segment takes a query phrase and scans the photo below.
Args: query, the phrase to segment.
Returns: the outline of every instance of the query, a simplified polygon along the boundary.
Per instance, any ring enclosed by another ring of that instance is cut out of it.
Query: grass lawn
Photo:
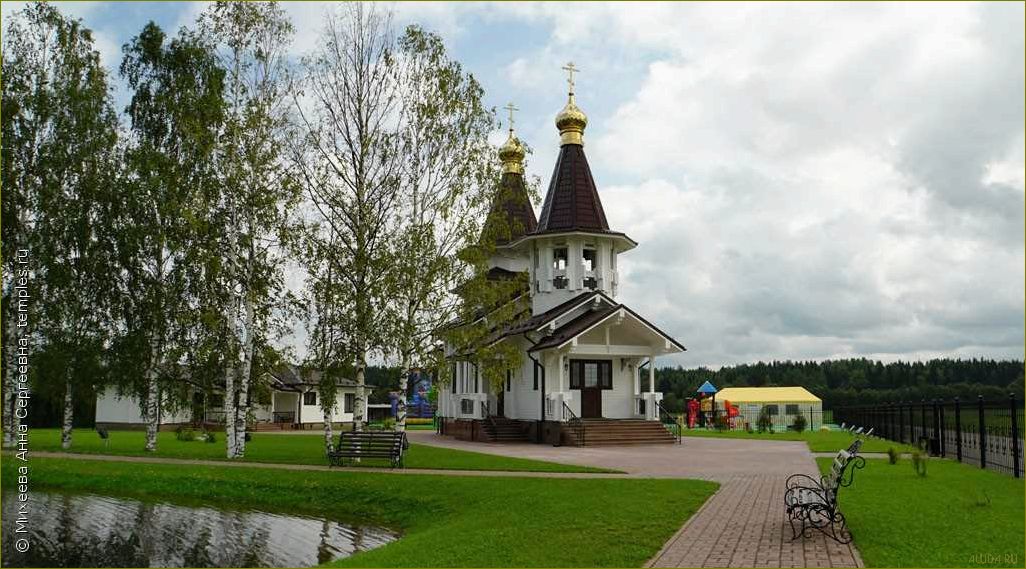
[[[855,543],[866,565],[872,567],[1022,567],[1024,560],[1024,484],[1023,480],[943,459],[929,459],[926,477],[918,477],[909,459],[902,459],[893,466],[883,459],[872,459],[863,470],[856,471],[853,486],[841,490],[839,503],[851,529]],[[824,472],[829,469],[830,459],[818,459],[819,466]]]
[[[389,475],[348,471],[288,473],[269,469],[227,469],[214,467],[118,463],[32,458],[32,488],[117,495],[149,500],[195,502],[234,508],[247,507],[319,516],[398,529],[404,536],[387,546],[336,562],[340,566],[369,567],[638,567],[654,555],[715,490],[718,484],[699,480],[503,478],[426,475]],[[5,485],[13,483],[17,460],[3,460],[2,479]]]
[[[806,431],[799,433],[791,431],[768,433],[737,431],[691,430],[684,429],[683,436],[690,437],[738,438],[785,441],[805,441],[812,452],[835,452],[850,445],[855,437],[849,433],[838,430],[832,430],[827,432],[817,431]],[[877,438],[866,438],[861,449],[862,453],[873,452],[886,452],[888,448],[892,447],[901,452],[910,452],[914,449],[908,445]]]
[[[217,433],[217,442],[178,441],[173,432],[158,433],[158,451],[152,454],[144,451],[145,434],[141,431],[110,431],[109,449],[94,431],[86,429],[76,429],[73,434],[73,445],[69,452],[91,454],[105,454],[131,456],[153,456],[165,458],[219,460],[226,460],[224,434]],[[584,466],[569,465],[421,445],[412,444],[405,458],[405,467],[415,469],[494,470],[549,472],[619,472]],[[254,433],[247,447],[245,461],[252,462],[326,465],[323,434],[318,433],[287,435],[280,434]],[[32,450],[60,452],[60,431],[56,429],[31,429],[30,433]],[[362,466],[388,466],[387,460],[363,460]]]

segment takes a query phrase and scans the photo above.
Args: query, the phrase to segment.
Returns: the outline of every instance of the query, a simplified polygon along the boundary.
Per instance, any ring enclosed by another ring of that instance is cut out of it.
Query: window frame
[[[355,393],[344,393],[343,400],[343,413],[354,413],[355,403]]]
[[[311,390],[303,393],[303,405],[310,406],[317,405],[317,391]],[[312,402],[309,400],[312,399]]]
[[[612,360],[596,359],[570,359],[570,389],[577,389],[579,390],[588,389],[613,390],[612,373]],[[594,364],[598,365],[598,370],[597,385],[592,387],[585,386],[584,377],[584,370],[586,364]]]

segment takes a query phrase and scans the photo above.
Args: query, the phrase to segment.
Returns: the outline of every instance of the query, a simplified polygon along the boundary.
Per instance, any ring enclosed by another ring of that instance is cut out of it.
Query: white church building
[[[441,433],[462,439],[494,442],[512,440],[581,445],[673,443],[675,439],[660,422],[662,394],[655,390],[654,365],[658,356],[685,351],[684,346],[631,308],[617,301],[619,280],[618,256],[638,246],[629,236],[609,228],[600,196],[584,153],[583,135],[588,119],[575,103],[571,74],[569,101],[555,119],[562,144],[539,219],[531,207],[523,177],[524,148],[510,127],[509,139],[498,151],[502,164],[502,189],[489,215],[506,216],[513,233],[500,242],[490,264],[489,278],[507,278],[526,272],[529,285],[519,300],[530,302],[530,317],[496,333],[492,341],[513,343],[524,353],[522,368],[509,372],[503,386],[486,385],[472,357],[451,346],[446,346],[455,379],[440,389],[438,414],[442,417]]]

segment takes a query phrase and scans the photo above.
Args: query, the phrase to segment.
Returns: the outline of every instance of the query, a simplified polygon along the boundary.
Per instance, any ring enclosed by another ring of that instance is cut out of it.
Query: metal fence
[[[873,434],[890,440],[919,446],[929,451],[931,455],[952,458],[959,461],[1019,477],[1023,476],[1024,418],[1024,404],[1013,395],[1003,401],[985,401],[981,395],[975,400],[961,401],[956,397],[952,402],[938,400],[840,408],[834,411],[834,421],[873,430]]]

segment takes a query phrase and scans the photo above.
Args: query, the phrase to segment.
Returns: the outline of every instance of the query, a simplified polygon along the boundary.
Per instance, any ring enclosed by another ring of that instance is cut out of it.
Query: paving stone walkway
[[[792,530],[783,512],[784,476],[770,475],[766,476],[738,476],[725,481],[717,493],[663,548],[646,566],[653,567],[862,567],[855,548],[839,544],[818,533],[811,538],[792,540]]]
[[[713,479],[721,484],[720,489],[665,545],[647,565],[651,567],[863,567],[855,546],[838,544],[817,533],[811,538],[794,540],[784,509],[784,483],[787,476],[799,472],[818,476],[813,455],[804,442],[703,438],[689,438],[680,446],[570,447],[557,448],[533,444],[488,444],[464,442],[428,433],[410,433],[411,440],[421,443],[502,455],[618,469],[636,476]]]

